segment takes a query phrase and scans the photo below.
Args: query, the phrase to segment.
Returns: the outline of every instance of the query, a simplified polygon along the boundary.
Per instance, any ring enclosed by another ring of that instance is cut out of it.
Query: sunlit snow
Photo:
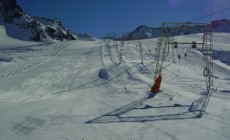
[[[147,100],[144,97],[150,89],[153,83],[155,63],[155,48],[154,43],[157,39],[142,40],[144,61],[143,66],[140,62],[139,48],[135,46],[135,41],[126,41],[124,46],[122,63],[119,64],[120,41],[113,41],[105,42],[100,40],[94,41],[83,41],[79,40],[66,42],[48,43],[25,42],[11,38],[6,35],[4,27],[0,25],[0,121],[0,140],[7,140],[117,140],[145,140],[158,139],[167,140],[171,139],[186,140],[202,139],[215,140],[226,140],[230,139],[230,91],[229,87],[230,83],[230,43],[229,38],[230,34],[224,33],[214,33],[214,91],[206,109],[203,115],[199,116],[199,110],[193,112],[189,111],[194,103],[200,105],[204,104],[203,98],[205,94],[206,87],[205,78],[203,75],[204,64],[205,64],[202,53],[196,49],[191,49],[191,46],[180,46],[178,51],[181,55],[180,63],[176,56],[174,64],[171,52],[167,57],[162,74],[163,80],[161,87],[161,92],[154,97]],[[202,34],[179,36],[177,40],[189,40],[198,41],[202,39]],[[188,53],[186,58],[184,57],[185,49],[182,48],[188,48]]]

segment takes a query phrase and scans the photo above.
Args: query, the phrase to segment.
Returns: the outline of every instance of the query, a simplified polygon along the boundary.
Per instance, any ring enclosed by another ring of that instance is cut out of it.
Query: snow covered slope
[[[74,40],[78,37],[77,36],[64,27],[62,26],[61,22],[56,19],[50,19],[38,17],[33,17],[25,13],[17,3],[16,0],[0,0],[0,25],[2,25],[5,27],[7,35],[14,38],[24,40],[45,41],[66,40]]]
[[[161,91],[155,98],[146,100],[143,98],[152,85],[153,81],[153,72],[155,68],[154,57],[155,59],[155,53],[153,44],[157,39],[142,40],[143,46],[144,64],[140,64],[140,53],[134,41],[126,42],[123,49],[123,55],[122,64],[118,64],[119,60],[120,42],[113,42],[101,43],[101,41],[74,41],[51,43],[43,43],[27,42],[13,39],[4,35],[4,27],[0,27],[0,35],[0,77],[0,137],[4,140],[101,140],[142,140],[159,139],[168,140],[172,139],[183,140],[205,139],[214,140],[226,140],[230,139],[230,92],[229,88],[230,80],[230,66],[219,61],[219,57],[224,57],[227,61],[230,55],[220,56],[216,57],[214,71],[214,90],[205,112],[201,118],[199,109],[193,112],[188,110],[196,105],[205,105],[205,92],[206,86],[203,74],[203,68],[204,62],[202,53],[195,49],[191,49],[191,46],[179,46],[178,53],[182,55],[180,62],[177,57],[175,63],[173,63],[172,54],[168,55],[167,60],[164,65],[163,74],[163,82],[161,87]],[[216,54],[229,52],[230,43],[229,39],[229,34],[218,33],[214,34],[215,38],[214,45]],[[201,34],[178,36],[177,40],[201,40]],[[187,47],[189,51],[186,58],[183,57]]]

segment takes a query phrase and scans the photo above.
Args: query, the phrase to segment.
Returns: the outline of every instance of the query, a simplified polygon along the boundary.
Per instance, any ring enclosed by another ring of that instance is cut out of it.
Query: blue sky
[[[156,27],[161,26],[161,23],[165,21],[176,22],[182,22],[186,21],[209,14],[216,11],[230,7],[230,0],[17,0],[18,3],[26,13],[32,16],[39,16],[49,18],[56,18],[60,20],[64,26],[74,32],[79,33],[89,33],[97,37],[101,37],[107,34],[107,33],[114,32],[120,35],[125,32],[133,31],[137,26],[144,25],[152,27]],[[230,19],[230,10],[225,11],[210,17],[199,20],[193,22],[209,22],[216,19],[220,19],[225,18]]]

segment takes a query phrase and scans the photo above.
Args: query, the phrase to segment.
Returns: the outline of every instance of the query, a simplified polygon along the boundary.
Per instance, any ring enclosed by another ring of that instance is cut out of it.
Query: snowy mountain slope
[[[131,32],[126,34],[126,35],[121,38],[124,40],[131,40],[142,39],[146,39],[151,38],[158,37],[160,33],[160,28],[151,28],[143,25],[138,27],[133,31]]]
[[[67,29],[63,27],[61,23],[56,19],[50,19],[38,17],[33,17],[25,13],[17,3],[16,0],[1,0],[0,3],[0,25],[1,25],[5,26],[7,35],[9,36],[18,39],[24,40],[45,41],[66,40],[73,40],[77,39],[77,36],[72,33]]]
[[[157,37],[160,35],[161,27],[156,28],[152,28],[147,26],[142,25],[142,26],[137,27],[135,30],[129,33],[122,37],[123,40],[130,40],[145,39]],[[186,29],[186,28],[185,24],[184,26],[173,27],[171,28],[173,35],[184,35],[189,34],[202,33],[204,30],[205,26],[200,26],[200,25],[189,27],[191,28]],[[215,32],[222,32],[229,33],[230,31],[230,20],[224,19],[220,19],[222,20],[217,20],[213,21],[210,23],[212,26],[212,31]]]
[[[126,42],[124,46],[122,64],[119,65],[120,42],[101,43],[100,41],[73,41],[41,44],[22,41],[18,40],[19,46],[13,42],[16,40],[6,36],[2,39],[7,39],[8,44],[0,44],[1,50],[0,55],[6,54],[13,59],[10,61],[0,61],[1,76],[0,81],[0,135],[2,139],[7,140],[17,139],[18,140],[60,140],[66,139],[103,140],[121,140],[134,139],[132,140],[167,139],[189,140],[196,139],[225,140],[230,139],[229,128],[230,130],[230,95],[229,91],[230,75],[230,70],[229,65],[225,64],[218,60],[215,61],[214,76],[214,91],[205,113],[200,119],[199,116],[199,111],[190,112],[189,109],[194,101],[199,101],[203,106],[203,97],[200,93],[204,93],[206,88],[205,79],[203,75],[203,55],[197,50],[191,49],[191,46],[179,46],[178,52],[183,56],[185,52],[185,47],[189,49],[187,57],[182,57],[179,63],[177,56],[174,64],[171,52],[168,56],[163,68],[163,82],[161,88],[161,92],[155,98],[146,100],[143,104],[140,100],[146,95],[146,91],[152,86],[153,78],[155,52],[152,43],[158,39],[143,40],[144,65],[140,64],[140,56],[139,49],[134,41]],[[229,51],[229,42],[228,40],[229,34],[213,34],[216,38],[214,46],[216,50]],[[201,37],[200,33],[195,35],[178,36],[178,40],[195,40],[199,41]],[[108,77],[99,77],[99,73],[101,69],[105,69],[104,74],[106,73]]]
[[[0,26],[0,35],[1,47],[17,46],[30,45],[40,44],[38,43],[40,42],[28,41],[24,41],[10,37],[7,35],[7,32],[5,26],[1,25]]]

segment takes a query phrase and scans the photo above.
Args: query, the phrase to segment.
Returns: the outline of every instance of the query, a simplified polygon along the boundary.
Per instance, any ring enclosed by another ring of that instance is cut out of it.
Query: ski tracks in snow
[[[35,46],[31,46],[30,49],[25,50],[20,52],[14,56],[15,61],[8,62],[4,64],[0,64],[1,77],[0,78],[3,79],[12,77],[19,74],[19,73],[28,71],[31,69],[35,68],[35,67],[40,65],[53,59],[60,53],[70,46],[67,42],[68,46],[64,46],[57,43],[53,43],[51,44],[44,44]],[[9,50],[7,49],[4,50],[7,51],[12,51],[15,49],[15,51],[19,49],[18,48],[9,48]]]
[[[139,51],[136,47],[128,45],[124,45],[123,48],[123,52],[120,52],[121,51],[116,44],[108,45],[110,44],[106,44],[101,46],[101,57],[103,66],[107,73],[109,77],[108,80],[112,85],[126,93],[134,93],[139,94],[144,92],[148,90],[149,87],[152,83],[153,72],[146,67],[148,67],[152,65],[152,60],[147,60],[148,63],[145,65],[140,64],[140,59],[138,55]],[[122,53],[122,60],[120,65],[119,63],[119,58],[121,53]],[[134,88],[136,84],[136,89],[132,89]],[[143,91],[143,89],[144,88],[147,90]]]

